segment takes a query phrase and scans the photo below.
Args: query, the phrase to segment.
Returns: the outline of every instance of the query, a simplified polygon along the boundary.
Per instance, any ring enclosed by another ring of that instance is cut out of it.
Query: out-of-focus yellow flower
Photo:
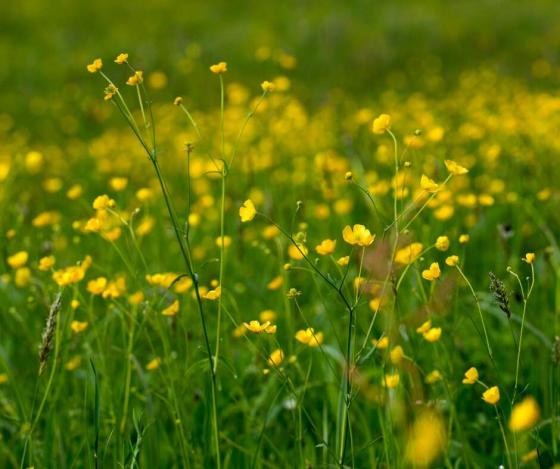
[[[261,87],[264,92],[271,92],[275,90],[276,86],[274,83],[268,81],[264,81],[261,83]]]
[[[276,290],[280,289],[284,282],[283,278],[280,274],[278,276],[271,280],[267,285],[267,289],[270,290]]]
[[[436,240],[435,246],[437,250],[443,251],[447,251],[449,247],[450,243],[449,238],[446,236],[439,236]]]
[[[315,247],[315,249],[318,254],[323,256],[332,254],[334,252],[336,245],[336,240],[326,239],[320,243],[320,244]]]
[[[44,271],[46,271],[50,269],[54,266],[55,262],[55,257],[51,255],[49,256],[42,257],[39,261],[39,265],[38,266],[39,270]]]
[[[79,367],[81,363],[81,357],[79,356],[75,356],[68,360],[64,366],[64,368],[68,371],[74,371],[79,368]]]
[[[39,172],[43,165],[44,159],[43,154],[37,151],[31,151],[26,154],[24,163],[26,170],[33,174]]]
[[[432,326],[432,322],[431,320],[427,320],[420,326],[419,326],[416,330],[417,333],[422,334],[426,333]]]
[[[268,365],[272,367],[277,367],[283,362],[284,358],[284,353],[282,349],[275,349],[270,355],[268,359]]]
[[[379,339],[372,339],[372,345],[376,348],[382,350],[387,348],[389,344],[389,338],[386,336],[384,336]]]
[[[444,162],[446,167],[450,174],[457,175],[461,175],[465,174],[469,172],[468,169],[451,160],[445,160]]]
[[[8,264],[11,268],[16,269],[23,267],[27,262],[29,257],[27,252],[25,251],[19,251],[12,255],[7,258],[7,260]]]
[[[80,302],[78,300],[74,299],[71,302],[71,307],[74,311],[75,310],[80,306]]]
[[[94,295],[101,295],[107,286],[108,282],[107,278],[103,277],[98,277],[97,279],[91,280],[88,282],[87,287],[87,291]]]
[[[94,199],[94,200],[92,205],[95,210],[104,210],[108,208],[112,208],[116,205],[115,201],[105,194],[102,195],[98,196]]]
[[[421,177],[420,185],[423,190],[430,193],[434,193],[438,191],[439,189],[439,184],[438,184],[433,180],[424,174]]]
[[[130,86],[136,86],[142,83],[143,81],[143,71],[135,71],[134,74],[127,79],[126,84]]]
[[[398,346],[393,347],[390,352],[390,359],[393,364],[397,364],[401,362],[404,356],[404,352],[401,346],[397,345]]]
[[[22,267],[17,269],[15,273],[15,277],[14,281],[16,286],[20,288],[26,287],[29,283],[31,278],[31,270],[26,267]]]
[[[239,211],[239,215],[242,223],[243,222],[247,222],[253,220],[256,215],[256,209],[254,204],[251,199],[247,199],[240,208]]]
[[[176,106],[180,106],[183,102],[183,98],[179,96],[174,99],[173,104]]]
[[[482,399],[489,404],[493,405],[497,404],[500,399],[500,394],[499,389],[497,386],[493,386],[484,391],[482,395]]]
[[[372,128],[372,132],[375,134],[382,134],[391,129],[391,119],[390,115],[386,114],[381,114],[373,121]]]
[[[323,343],[324,336],[322,332],[315,332],[313,328],[308,328],[304,330],[298,330],[295,336],[296,340],[311,347],[316,347]]]
[[[471,237],[467,234],[461,234],[459,237],[459,243],[461,244],[465,244],[469,242],[470,238]]]
[[[530,429],[536,424],[540,417],[540,409],[538,403],[532,396],[528,396],[514,406],[510,417],[509,424],[510,431],[518,432]]]
[[[76,334],[84,331],[88,326],[88,322],[86,321],[82,322],[82,321],[73,320],[70,325],[71,330]]]
[[[451,267],[456,266],[459,262],[459,258],[457,255],[454,255],[447,257],[445,261],[446,265],[451,266]]]
[[[127,187],[128,183],[128,179],[124,177],[114,177],[110,179],[109,184],[111,188],[115,191],[121,191],[125,189]]]
[[[95,58],[92,63],[87,65],[87,71],[91,73],[95,73],[102,69],[103,63],[102,64],[102,59],[98,58]]]
[[[415,467],[428,467],[435,461],[445,447],[446,443],[445,425],[439,416],[433,412],[429,411],[425,411],[416,419],[412,427],[408,436],[405,453],[406,459]]]
[[[0,385],[7,383],[9,380],[9,378],[7,374],[5,373],[0,373]]]
[[[420,255],[424,246],[420,243],[416,242],[398,250],[395,255],[395,262],[401,264],[408,265],[415,261]]]
[[[144,293],[141,291],[137,291],[128,296],[128,302],[133,305],[137,305],[141,303],[145,298]]]
[[[222,74],[226,72],[227,70],[227,63],[222,61],[209,67],[210,71],[215,74]]]
[[[425,280],[432,281],[433,281],[439,278],[441,274],[441,271],[438,263],[436,262],[435,262],[430,265],[429,269],[426,269],[422,271],[422,276]]]
[[[349,262],[349,256],[342,256],[344,257],[340,257],[337,261],[337,264],[341,266],[347,266]]]
[[[531,252],[527,253],[526,253],[525,257],[522,260],[527,263],[530,264],[531,264],[534,262],[535,258],[535,254]]]
[[[442,329],[438,327],[434,328],[432,328],[427,331],[423,334],[424,339],[431,343],[438,341],[440,338],[442,333]]]
[[[288,254],[291,259],[296,260],[300,260],[307,256],[308,252],[308,248],[304,245],[300,243],[297,243],[297,246],[293,244],[290,244],[288,248]]]
[[[425,383],[429,384],[433,384],[439,381],[443,378],[442,375],[439,370],[432,370],[425,378]]]
[[[165,316],[175,316],[179,311],[180,305],[178,300],[175,300],[172,304],[163,310],[161,314]]]
[[[118,88],[113,84],[109,84],[104,90],[104,100],[107,101],[111,100],[115,95],[118,91]]]
[[[466,371],[464,375],[463,384],[467,384],[471,385],[476,383],[479,379],[479,375],[478,371],[475,367],[471,367]]]
[[[386,374],[384,377],[383,381],[383,385],[390,389],[396,388],[400,381],[400,377],[398,373],[394,373],[396,374]]]
[[[372,235],[370,231],[363,225],[359,224],[356,224],[351,227],[348,224],[343,230],[343,237],[344,241],[351,245],[356,245],[364,247],[368,246],[372,244],[375,238],[375,234]]]
[[[77,184],[75,184],[70,187],[66,193],[66,195],[69,199],[74,200],[78,198],[82,195],[83,190],[81,185]]]
[[[146,370],[150,371],[154,371],[158,369],[160,367],[162,360],[160,357],[156,357],[154,358],[146,364]]]
[[[128,60],[128,53],[119,53],[114,62],[118,64],[123,64],[127,62]]]

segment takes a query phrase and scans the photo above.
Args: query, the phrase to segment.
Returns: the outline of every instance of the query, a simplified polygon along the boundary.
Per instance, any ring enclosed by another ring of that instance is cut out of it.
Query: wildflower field
[[[560,169],[560,5],[552,1],[342,1],[257,3],[244,1],[114,3],[31,0],[2,5],[0,30],[0,468],[560,468]]]

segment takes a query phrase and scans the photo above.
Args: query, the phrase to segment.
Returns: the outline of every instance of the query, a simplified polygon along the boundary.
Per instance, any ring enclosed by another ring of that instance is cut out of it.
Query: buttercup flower
[[[154,371],[158,369],[160,366],[162,361],[160,357],[156,357],[146,364],[146,370],[150,371]]]
[[[532,396],[528,396],[522,401],[518,403],[513,407],[509,422],[509,429],[515,432],[518,432],[530,429],[536,424],[540,417],[540,409],[538,403]]]
[[[73,320],[70,325],[71,330],[76,334],[81,332],[85,330],[88,326],[88,322],[84,322]]]
[[[422,271],[422,277],[426,280],[431,281],[435,280],[439,278],[441,274],[441,271],[438,263],[436,262],[435,262],[430,265],[429,269],[426,269]]]
[[[442,332],[442,328],[436,327],[438,328],[432,328],[427,331],[423,334],[424,339],[428,341],[429,342],[435,342],[439,340],[441,336]]]
[[[343,233],[343,238],[348,244],[361,246],[364,247],[368,246],[372,244],[375,238],[365,226],[360,224],[355,224],[352,228],[348,225],[344,228]]]
[[[389,130],[391,126],[391,119],[390,115],[386,114],[381,114],[373,121],[372,128],[372,132],[375,134],[382,134]]]
[[[530,264],[531,264],[534,262],[535,258],[535,254],[531,252],[530,252],[525,255],[525,256],[522,260],[527,263]]]
[[[275,90],[276,86],[274,83],[268,81],[264,81],[261,83],[261,87],[264,92],[271,92]]]
[[[98,58],[94,60],[93,61],[92,63],[87,65],[87,68],[88,72],[93,73],[95,73],[102,69],[103,64],[101,59],[99,58]]]
[[[143,71],[135,71],[133,75],[129,77],[127,81],[126,82],[127,85],[132,86],[136,86],[143,82]]]
[[[423,174],[421,178],[420,184],[422,189],[427,192],[432,193],[437,192],[439,189],[439,184],[438,184],[427,176]]]
[[[222,74],[226,72],[227,70],[227,63],[222,61],[223,62],[220,62],[211,66],[210,67],[210,71],[215,74]]]
[[[128,53],[121,53],[116,57],[117,58],[113,61],[118,64],[123,64],[127,62],[128,58]]]
[[[277,327],[276,325],[271,325],[270,321],[266,321],[261,324],[258,320],[252,320],[248,323],[244,322],[243,325],[245,328],[251,332],[259,334],[260,333],[265,332],[269,334],[273,334],[276,333]]]
[[[277,367],[281,364],[284,359],[284,353],[282,349],[275,349],[270,355],[268,359],[268,365],[270,366]]]
[[[407,265],[410,264],[416,260],[422,252],[423,246],[421,243],[416,242],[398,250],[395,255],[395,262],[401,264]]]
[[[299,330],[295,335],[296,340],[311,347],[316,347],[320,345],[323,341],[324,336],[322,332],[315,332],[313,328],[308,328],[304,330]]]
[[[383,385],[390,389],[394,388],[398,385],[400,381],[400,377],[398,373],[394,373],[396,374],[387,374],[384,376]]]
[[[426,333],[432,326],[432,322],[431,320],[427,320],[420,326],[419,326],[416,330],[417,333],[422,334]]]
[[[179,309],[180,305],[178,300],[175,300],[172,304],[163,310],[161,314],[165,316],[175,316],[179,311]]]
[[[466,377],[462,380],[463,384],[474,384],[478,381],[479,377],[479,375],[478,371],[475,367],[471,367],[466,371],[464,375]]]
[[[446,167],[450,174],[457,175],[461,175],[465,174],[469,172],[468,169],[451,160],[445,160],[444,162]]]
[[[249,199],[243,203],[242,207],[240,207],[239,212],[241,222],[247,222],[253,220],[256,214],[256,209],[254,203]]]
[[[332,254],[334,252],[336,245],[336,240],[326,239],[314,248],[319,255],[323,255],[323,256]]]
[[[456,266],[459,262],[459,258],[457,255],[454,255],[447,257],[445,261],[446,265],[451,266],[451,267]]]
[[[494,405],[500,400],[500,394],[498,386],[494,386],[489,388],[482,394],[482,399],[489,404]]]
[[[443,251],[447,251],[449,247],[450,242],[448,237],[446,236],[439,236],[436,240],[435,246],[437,250]]]
[[[7,260],[9,266],[14,269],[17,269],[24,266],[27,262],[29,257],[27,252],[25,251],[20,251],[8,257]]]

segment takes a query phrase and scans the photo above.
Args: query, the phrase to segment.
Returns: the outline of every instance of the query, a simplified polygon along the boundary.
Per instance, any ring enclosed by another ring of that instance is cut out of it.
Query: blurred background
[[[95,119],[86,119],[92,102],[103,95],[99,83],[86,72],[85,65],[96,57],[104,58],[106,65],[119,52],[126,51],[137,68],[146,70],[155,101],[169,101],[181,93],[197,108],[217,106],[215,86],[208,86],[208,65],[220,60],[229,62],[228,79],[239,81],[248,86],[272,76],[284,75],[290,78],[294,94],[310,109],[317,108],[339,92],[365,103],[384,90],[410,95],[416,91],[435,94],[454,84],[458,74],[469,68],[490,67],[503,74],[519,77],[531,86],[548,87],[560,77],[560,70],[555,66],[560,45],[560,3],[546,0],[519,1],[487,0],[466,1],[402,0],[383,2],[356,0],[342,2],[338,0],[265,2],[218,0],[203,2],[168,0],[133,2],[53,0],[26,0],[21,2],[3,2],[0,20],[0,124],[2,128],[13,127],[31,139],[56,139],[63,135],[89,136],[99,131]]]

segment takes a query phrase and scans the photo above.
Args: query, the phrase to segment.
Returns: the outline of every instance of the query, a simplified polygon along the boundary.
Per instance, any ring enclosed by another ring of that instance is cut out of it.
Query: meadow
[[[236,1],[192,2],[96,3],[31,1],[8,6],[0,22],[0,243],[0,468],[378,468],[560,468],[560,286],[558,130],[560,125],[559,6],[552,2],[458,1],[452,10],[442,1],[283,2],[275,5]]]

